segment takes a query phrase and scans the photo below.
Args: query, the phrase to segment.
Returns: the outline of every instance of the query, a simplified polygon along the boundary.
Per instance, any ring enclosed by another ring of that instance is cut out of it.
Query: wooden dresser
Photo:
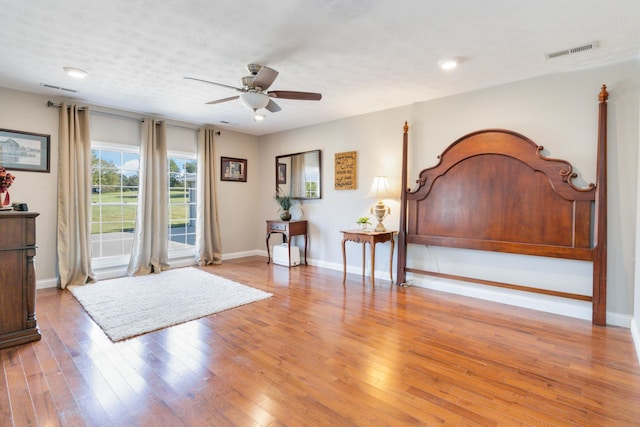
[[[36,242],[35,219],[40,214],[31,212],[1,211],[0,216],[0,349],[39,340],[41,338],[35,315],[35,275],[34,260],[36,249]]]

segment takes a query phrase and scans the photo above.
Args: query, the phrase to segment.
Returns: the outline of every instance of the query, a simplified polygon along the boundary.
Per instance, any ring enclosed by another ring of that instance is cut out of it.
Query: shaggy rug
[[[114,342],[156,330],[271,297],[272,294],[190,267],[165,271],[159,274],[151,274],[143,276],[118,278],[81,286],[68,286],[69,290],[106,334]]]

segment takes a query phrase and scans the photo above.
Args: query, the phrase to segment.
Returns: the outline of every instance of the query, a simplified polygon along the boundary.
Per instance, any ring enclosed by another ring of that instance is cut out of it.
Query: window
[[[305,198],[319,198],[318,185],[320,179],[319,176],[319,166],[308,166],[304,168],[305,180]]]
[[[139,174],[139,154],[137,148],[124,146],[104,145],[93,143],[92,148],[92,160],[91,164],[92,184],[92,208],[91,215],[92,259],[110,259],[114,265],[121,264],[127,264],[131,249],[135,224],[137,205]]]
[[[171,153],[168,158],[169,170],[169,257],[188,256],[193,255],[195,247],[196,229],[196,198],[197,194],[196,181],[196,158],[194,153]]]
[[[133,241],[139,189],[139,153],[137,147],[104,143],[92,143],[92,204],[91,221],[92,243],[92,259],[96,267],[110,267],[128,264]],[[169,235],[169,258],[193,256],[195,250],[196,224],[196,157],[194,153],[171,152],[168,156]]]

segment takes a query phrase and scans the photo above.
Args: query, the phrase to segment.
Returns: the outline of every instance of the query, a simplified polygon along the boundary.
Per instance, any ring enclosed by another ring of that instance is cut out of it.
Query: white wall
[[[51,98],[0,88],[0,128],[47,134],[51,135],[50,173],[15,171],[16,179],[10,190],[13,202],[27,202],[30,211],[39,212],[36,227],[38,249],[36,258],[37,288],[51,287],[57,285],[57,252],[56,248],[57,208],[58,139],[59,109],[47,107],[46,103]],[[248,183],[218,182],[218,189],[221,202],[219,206],[223,250],[226,258],[256,253],[258,245],[255,209],[251,209],[251,202],[260,191],[259,172],[261,168],[257,137],[223,130],[215,139],[217,155],[248,159]],[[139,114],[102,108],[91,107],[91,111],[99,111],[133,118],[133,120],[98,114],[92,115],[92,138],[100,141],[124,144],[138,144],[140,136]],[[193,127],[197,126],[168,120],[168,145],[171,150],[191,151],[195,150],[194,132],[181,126]]]
[[[634,303],[633,310],[633,318],[630,327],[636,350],[636,356],[640,363],[640,259],[636,256],[634,267],[634,284],[633,299]],[[635,247],[636,255],[640,250],[640,229],[636,228],[635,238],[636,242]],[[637,208],[638,200],[640,200],[640,173],[638,179],[638,186],[636,190],[636,208]],[[637,209],[636,213],[636,225],[640,223],[640,209]],[[640,110],[637,123],[640,129]],[[640,153],[639,151],[638,164],[640,166]]]
[[[302,206],[304,218],[309,220],[309,251],[310,263],[334,269],[342,270],[341,236],[340,230],[357,229],[355,221],[358,217],[367,216],[375,200],[365,198],[375,176],[382,175],[388,176],[391,184],[400,187],[400,177],[402,125],[407,116],[403,109],[396,109],[272,135],[260,137],[261,156],[269,166],[264,168],[261,180],[269,184],[260,210],[265,213],[263,220],[277,218],[277,206],[273,200],[275,192],[275,156],[317,149],[322,149],[322,200],[305,200]],[[334,154],[346,151],[357,151],[357,190],[334,190]],[[389,277],[389,244],[376,247],[376,277]],[[361,249],[355,244],[347,243],[347,250],[349,270],[361,275]],[[399,202],[390,201],[391,214],[384,222],[388,229],[396,230],[399,222]],[[299,214],[294,213],[294,219],[299,219]]]
[[[265,168],[273,168],[273,163],[267,162],[261,157],[257,137],[250,135],[223,130],[220,135],[215,138],[216,144],[216,156],[247,159],[247,182],[220,181],[219,162],[216,166],[218,199],[218,210],[220,223],[223,253],[223,259],[240,256],[256,254],[264,245],[264,226],[260,227],[260,213],[256,206],[257,195],[264,191],[265,185],[261,178],[261,171]]]
[[[38,282],[38,287],[47,286],[55,286],[57,273],[56,262],[57,257],[56,248],[58,148],[58,122],[59,118],[58,109],[46,107],[47,98],[0,88],[0,128],[38,133],[51,135],[50,158],[50,173],[17,171],[13,172],[16,178],[10,190],[12,202],[27,202],[30,211],[39,212],[40,216],[36,220],[36,239],[38,247],[36,258],[36,274]]]
[[[311,225],[310,256],[315,264],[342,270],[340,229],[355,228],[355,218],[367,214],[372,201],[364,199],[374,175],[387,175],[398,185],[400,181],[402,130],[404,121],[408,120],[410,127],[409,183],[413,183],[421,169],[435,165],[439,154],[456,139],[472,131],[485,128],[507,128],[523,134],[544,147],[548,156],[570,160],[579,176],[577,184],[584,185],[595,181],[597,134],[598,96],[602,83],[607,84],[609,91],[609,201],[608,322],[629,327],[633,311],[636,217],[640,67],[637,60],[570,73],[557,74],[305,128],[261,137],[261,155],[265,163],[262,179],[267,185],[261,207],[265,217],[276,217],[272,199],[274,176],[273,158],[277,155],[320,148],[323,152],[323,200],[304,203],[304,212]],[[564,288],[567,292],[591,290],[591,264],[582,262],[438,248],[414,248],[410,252],[410,257],[444,271],[464,265],[470,274],[493,280]],[[586,318],[591,318],[590,304],[581,302],[434,279],[414,279],[415,284]],[[333,164],[335,152],[358,151],[358,190],[339,191],[333,190]],[[376,276],[382,278],[388,275],[387,245],[380,245],[377,251]],[[348,263],[350,271],[360,273],[360,249],[349,250]],[[392,205],[392,216],[385,220],[386,227],[398,229],[398,207]],[[550,271],[543,276],[540,271]]]

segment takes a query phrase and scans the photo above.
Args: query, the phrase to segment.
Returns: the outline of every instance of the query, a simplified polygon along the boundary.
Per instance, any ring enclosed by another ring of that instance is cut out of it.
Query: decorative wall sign
[[[357,151],[351,151],[349,152],[335,153],[335,168],[334,172],[335,188],[337,190],[348,190],[357,189]]]
[[[50,164],[50,135],[41,134],[11,130],[4,129],[0,129],[0,165],[12,170],[18,170],[38,172],[49,172]]]

